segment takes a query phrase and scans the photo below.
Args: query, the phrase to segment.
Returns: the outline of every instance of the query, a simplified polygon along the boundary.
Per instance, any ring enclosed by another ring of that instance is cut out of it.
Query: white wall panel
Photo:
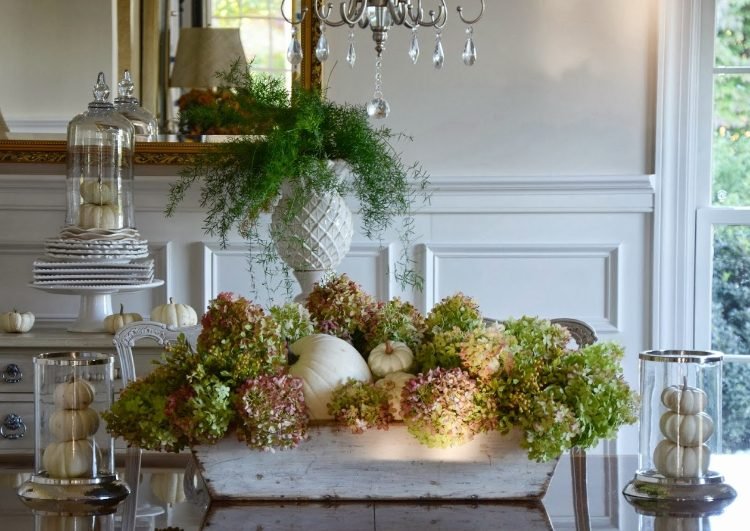
[[[226,291],[244,295],[265,306],[281,303],[288,295],[282,274],[275,277],[268,277],[258,270],[255,274],[250,274],[248,258],[249,248],[245,243],[230,243],[224,249],[217,243],[203,243],[203,298],[206,306],[209,300],[222,292]],[[387,300],[391,295],[391,286],[388,274],[388,269],[391,258],[391,246],[381,248],[377,243],[353,243],[349,253],[338,269],[344,272],[381,300]],[[296,296],[299,292],[299,288],[292,276],[291,295]],[[257,270],[258,264],[253,262],[252,266]]]
[[[430,244],[422,246],[426,284],[424,292],[423,307],[427,311],[437,302],[449,295],[461,291],[475,298],[486,316],[501,319],[526,315],[537,315],[543,317],[571,317],[584,320],[600,332],[617,332],[618,276],[618,258],[619,248],[617,244],[587,245],[561,242],[553,244],[503,245]]]

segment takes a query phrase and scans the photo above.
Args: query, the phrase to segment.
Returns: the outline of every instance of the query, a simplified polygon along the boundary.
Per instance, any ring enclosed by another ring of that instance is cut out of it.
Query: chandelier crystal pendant
[[[375,89],[373,97],[367,105],[368,115],[375,118],[384,118],[389,114],[390,106],[383,96],[382,85],[382,62],[389,30],[394,26],[403,26],[412,30],[408,54],[412,62],[416,64],[420,54],[419,44],[416,30],[420,27],[433,27],[436,33],[434,50],[432,59],[435,69],[441,69],[444,63],[444,53],[441,38],[441,33],[447,22],[448,14],[447,0],[436,0],[437,8],[425,11],[422,0],[344,0],[340,2],[338,16],[334,16],[334,3],[330,2],[312,0],[313,11],[320,24],[320,37],[315,49],[315,55],[320,62],[324,62],[331,54],[325,31],[326,26],[335,27],[348,25],[350,29],[346,61],[352,68],[356,60],[356,52],[354,46],[354,28],[370,29],[377,56],[375,66]],[[457,6],[456,10],[461,21],[467,25],[465,43],[461,57],[464,64],[471,67],[477,60],[477,51],[473,36],[473,25],[482,18],[485,8],[485,0],[480,0],[480,10],[475,18],[465,18],[462,6]],[[287,55],[288,60],[294,65],[302,61],[302,52],[297,36],[297,26],[301,24],[307,14],[308,9],[304,7],[294,20],[289,19],[283,11],[286,0],[282,0],[281,13],[285,20],[293,26],[292,38]]]

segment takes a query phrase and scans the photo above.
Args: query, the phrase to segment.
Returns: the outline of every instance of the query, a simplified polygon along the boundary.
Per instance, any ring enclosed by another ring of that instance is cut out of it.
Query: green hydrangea
[[[461,346],[470,333],[465,331],[457,327],[450,329],[432,334],[421,344],[417,348],[415,355],[415,362],[419,371],[426,371],[440,367],[448,369],[461,366],[461,359],[459,354],[461,350]]]
[[[494,429],[496,421],[494,402],[467,373],[459,368],[447,369],[438,368],[419,375],[405,383],[402,393],[401,414],[409,432],[426,446],[443,448],[463,444],[469,441],[478,433]]]
[[[273,375],[263,375],[246,381],[237,391],[235,398],[235,406],[239,416],[237,435],[240,440],[244,440],[248,447],[272,452],[276,449],[287,449],[295,447],[306,438],[309,419],[304,399],[302,379],[284,373]]]
[[[364,382],[348,378],[347,382],[335,389],[327,406],[329,414],[333,416],[336,421],[349,427],[353,433],[361,433],[370,428],[387,429],[389,424],[394,420],[394,413],[390,403],[389,389],[369,382]]]
[[[183,434],[176,432],[166,412],[167,397],[177,389],[181,382],[170,377],[167,368],[158,367],[144,377],[129,383],[108,411],[102,412],[102,418],[105,422],[107,431],[115,437],[121,437],[132,445],[148,450],[177,452],[188,446],[189,442]]]
[[[263,309],[243,297],[235,298],[230,293],[221,293],[210,304],[202,320],[203,329],[198,338],[197,349],[198,362],[205,367],[206,373],[221,375],[227,379],[227,383],[233,388],[250,378],[263,374],[272,374],[286,364],[286,344],[281,327],[273,317],[266,315]]]
[[[349,342],[361,353],[366,350],[365,337],[367,325],[377,310],[377,304],[374,298],[365,292],[360,285],[353,281],[345,273],[337,276],[333,276],[321,283],[315,285],[307,299],[306,306],[316,324],[317,332],[333,335]]]
[[[501,371],[511,372],[514,361],[512,343],[499,326],[493,326],[488,328],[480,328],[469,333],[460,345],[458,355],[461,361],[461,366],[474,377],[482,381],[489,381]]]
[[[281,336],[290,344],[303,337],[313,334],[315,329],[311,314],[304,306],[298,303],[291,302],[280,306],[274,306],[269,308],[269,312],[279,326]]]
[[[443,299],[435,305],[426,317],[425,325],[428,334],[433,334],[457,328],[464,332],[468,332],[483,326],[483,319],[478,305],[474,299],[459,292]]]
[[[367,324],[366,340],[368,353],[378,345],[387,341],[399,341],[408,345],[414,352],[421,342],[425,331],[425,320],[421,313],[410,303],[399,298],[395,298],[377,306],[377,310]]]

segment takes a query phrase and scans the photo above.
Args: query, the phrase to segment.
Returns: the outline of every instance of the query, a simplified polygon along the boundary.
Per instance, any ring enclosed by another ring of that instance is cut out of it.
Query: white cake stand
[[[113,314],[111,299],[113,293],[133,292],[158,287],[164,284],[164,280],[154,280],[148,283],[125,285],[80,286],[68,285],[42,285],[31,283],[31,287],[51,293],[71,295],[77,295],[81,297],[78,316],[76,320],[67,330],[71,332],[96,333],[106,332],[103,323],[106,316]]]

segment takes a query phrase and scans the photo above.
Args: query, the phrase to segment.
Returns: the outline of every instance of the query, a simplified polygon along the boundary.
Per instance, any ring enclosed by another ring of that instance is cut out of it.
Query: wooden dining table
[[[141,473],[135,530],[182,529],[186,531],[209,530],[327,530],[419,530],[501,530],[520,531],[577,530],[660,531],[665,530],[742,531],[750,528],[750,454],[715,455],[711,464],[737,492],[736,500],[728,504],[704,505],[702,513],[675,510],[674,504],[660,511],[658,504],[646,508],[633,506],[623,496],[622,489],[632,477],[638,465],[636,456],[586,454],[581,452],[564,456],[560,459],[547,492],[543,499],[489,502],[424,500],[389,502],[374,500],[354,502],[276,500],[250,503],[230,503],[210,500],[190,454],[145,456]],[[122,512],[106,515],[36,514],[17,498],[16,487],[28,478],[33,464],[28,456],[4,456],[0,462],[0,518],[4,528],[15,531],[71,529],[75,531],[121,529]]]

